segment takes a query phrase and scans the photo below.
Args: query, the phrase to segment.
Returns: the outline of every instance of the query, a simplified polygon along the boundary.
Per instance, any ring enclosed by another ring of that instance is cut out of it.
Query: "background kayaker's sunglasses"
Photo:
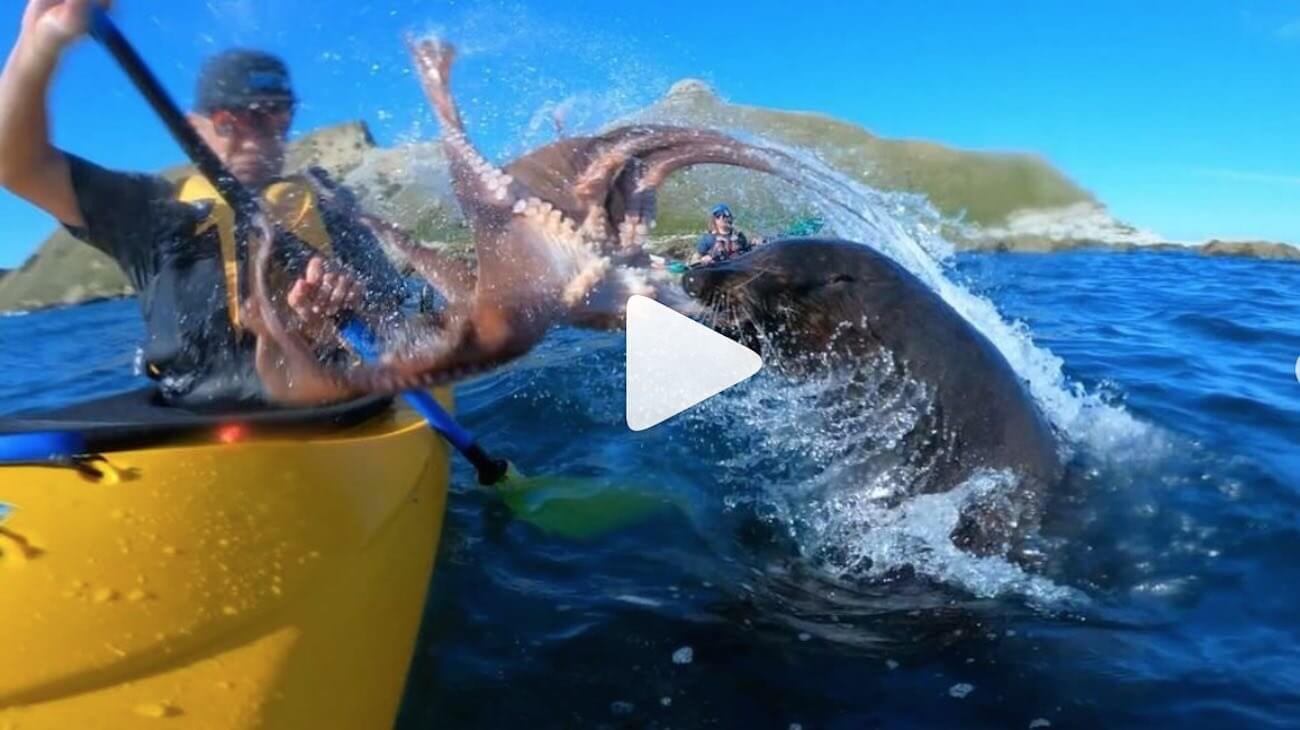
[[[733,218],[732,213],[721,212],[714,215],[714,219],[719,219],[732,220]]]
[[[236,109],[219,109],[212,112],[210,117],[217,133],[224,137],[257,135],[264,136],[274,135],[281,136],[286,134],[292,122],[294,108],[288,105],[260,106]]]

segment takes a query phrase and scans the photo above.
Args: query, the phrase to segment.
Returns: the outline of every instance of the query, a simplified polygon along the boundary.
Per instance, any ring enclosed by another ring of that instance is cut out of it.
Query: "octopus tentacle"
[[[416,40],[408,37],[407,43],[418,71],[418,77],[442,127],[442,143],[451,168],[454,190],[472,224],[481,222],[487,210],[503,207],[508,210],[526,191],[512,176],[488,161],[468,140],[458,108],[450,91],[450,75],[455,56],[455,49],[450,43],[437,39]]]
[[[472,300],[477,278],[474,268],[467,262],[427,247],[414,240],[409,232],[397,225],[369,214],[362,214],[358,217],[383,241],[400,252],[416,273],[435,287],[445,299],[451,302],[467,302]]]
[[[312,404],[340,397],[353,391],[345,374],[322,363],[313,346],[299,329],[290,325],[272,281],[276,273],[275,256],[277,244],[286,245],[285,241],[277,240],[276,229],[264,211],[259,211],[249,223],[246,233],[249,237],[248,248],[253,254],[253,274],[250,280],[250,300],[244,303],[243,321],[257,336],[256,365],[264,387],[270,396],[278,402],[292,404]]]
[[[802,165],[789,155],[743,143],[718,131],[646,124],[622,127],[595,137],[561,139],[498,169],[470,143],[449,85],[455,53],[451,45],[436,40],[408,41],[421,83],[442,128],[442,143],[450,165],[454,191],[475,232],[476,269],[418,244],[403,229],[367,215],[362,218],[378,236],[406,256],[412,267],[450,301],[438,327],[395,326],[383,334],[386,350],[377,363],[342,363],[336,357],[322,362],[313,343],[289,322],[272,293],[272,229],[265,219],[259,220],[254,299],[260,338],[283,364],[284,381],[272,395],[284,400],[307,399],[332,389],[339,393],[382,392],[447,383],[497,366],[523,355],[541,340],[552,325],[562,322],[589,327],[620,328],[629,295],[652,295],[675,306],[673,287],[657,287],[650,281],[643,244],[655,220],[658,188],[673,173],[691,165],[720,164],[752,169],[797,182]]]

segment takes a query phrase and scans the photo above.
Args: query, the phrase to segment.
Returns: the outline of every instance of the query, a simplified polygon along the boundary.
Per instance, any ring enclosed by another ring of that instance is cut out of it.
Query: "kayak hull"
[[[0,654],[0,728],[153,727],[160,718],[176,728],[374,728],[390,726],[397,712],[419,625],[444,512],[449,474],[448,450],[411,411],[391,409],[362,423],[320,435],[239,441],[237,432],[226,432],[228,443],[212,442],[108,453],[98,477],[67,467],[0,466],[0,552]]]

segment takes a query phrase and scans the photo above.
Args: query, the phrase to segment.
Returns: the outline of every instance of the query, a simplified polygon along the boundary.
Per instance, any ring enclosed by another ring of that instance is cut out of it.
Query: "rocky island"
[[[1101,202],[1043,159],[1029,154],[973,152],[924,141],[886,139],[854,124],[819,114],[769,109],[729,103],[700,80],[684,80],[674,84],[664,97],[618,123],[642,121],[717,127],[808,150],[840,172],[880,190],[923,193],[944,220],[944,235],[961,251],[1042,253],[1091,248],[1118,252],[1165,251],[1208,256],[1244,256],[1300,262],[1300,248],[1277,242],[1210,241],[1199,245],[1175,244],[1112,217]],[[357,191],[366,207],[412,230],[425,242],[455,248],[467,246],[470,237],[451,193],[445,162],[436,143],[418,143],[388,148],[378,146],[364,122],[350,122],[313,131],[292,142],[287,161],[289,172],[319,165]],[[59,229],[43,242],[19,269],[0,273],[0,311],[29,310],[129,295],[130,288],[114,261]],[[777,230],[800,211],[791,208],[769,177],[746,171],[698,168],[672,178],[662,191],[654,246],[664,253],[679,253],[705,225],[704,215],[723,188],[728,199],[746,211],[746,224],[760,230]],[[162,173],[173,178],[192,172],[186,165]]]

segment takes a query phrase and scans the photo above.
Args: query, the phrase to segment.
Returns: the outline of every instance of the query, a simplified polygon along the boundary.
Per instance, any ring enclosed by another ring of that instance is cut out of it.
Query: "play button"
[[[634,295],[627,303],[626,419],[629,428],[635,431],[645,430],[749,378],[762,368],[762,359],[757,353],[649,298]]]

